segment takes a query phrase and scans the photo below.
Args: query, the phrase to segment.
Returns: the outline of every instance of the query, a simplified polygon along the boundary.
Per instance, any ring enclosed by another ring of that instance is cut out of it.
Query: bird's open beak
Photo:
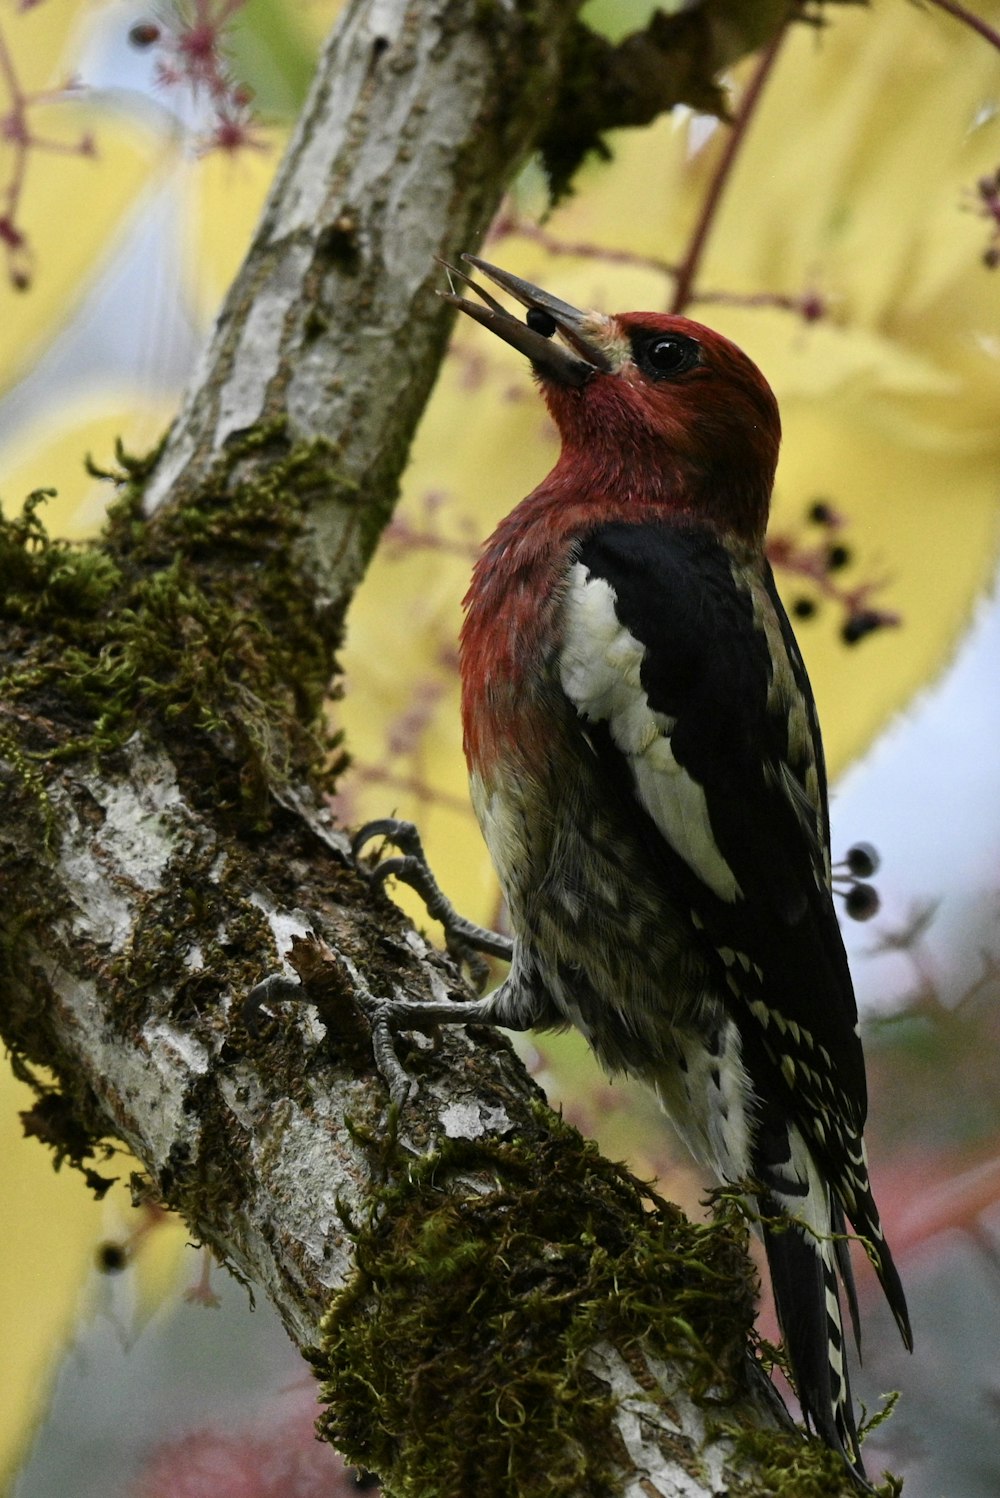
[[[471,288],[484,305],[456,294],[453,290],[437,293],[445,300],[470,316],[528,357],[539,373],[564,385],[582,386],[597,372],[609,372],[612,366],[607,356],[593,341],[592,334],[596,318],[594,313],[581,311],[548,294],[537,287],[472,255],[464,254],[461,259],[478,269],[528,309],[529,321],[521,322],[461,270],[442,261],[448,273]],[[568,347],[553,340],[554,333],[559,333]]]

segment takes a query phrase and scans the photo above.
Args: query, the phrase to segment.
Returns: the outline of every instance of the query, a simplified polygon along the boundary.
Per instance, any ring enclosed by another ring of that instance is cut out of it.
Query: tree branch
[[[358,580],[391,509],[412,434],[436,375],[454,314],[435,295],[441,276],[435,257],[454,258],[479,242],[506,186],[551,112],[579,0],[498,6],[482,14],[466,0],[354,0],[331,39],[248,256],[227,298],[218,326],[146,495],[146,511],[186,502],[205,482],[221,451],[251,428],[281,422],[290,444],[320,440],[330,445],[330,485],[313,495],[309,508],[309,564],[320,592],[342,601]]]

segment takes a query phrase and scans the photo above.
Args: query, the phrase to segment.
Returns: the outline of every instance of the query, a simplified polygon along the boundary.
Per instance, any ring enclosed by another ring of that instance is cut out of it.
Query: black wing
[[[771,1069],[783,1075],[791,1108],[822,1157],[835,1143],[815,1136],[816,1111],[841,1118],[849,1135],[861,1135],[866,1113],[865,1079],[852,984],[830,890],[826,782],[820,738],[808,679],[766,562],[736,560],[706,528],[617,523],[592,532],[578,551],[565,602],[561,680],[611,780],[628,788],[634,824],[653,856],[670,863],[671,900],[689,900],[692,917],[733,975],[731,986],[755,1024]]]

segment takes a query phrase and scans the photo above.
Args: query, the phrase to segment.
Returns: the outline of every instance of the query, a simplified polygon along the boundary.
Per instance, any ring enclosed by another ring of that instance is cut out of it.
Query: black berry
[[[96,1263],[99,1271],[106,1274],[116,1274],[121,1272],[127,1267],[128,1257],[126,1249],[120,1244],[113,1241],[106,1241],[98,1246],[96,1253]]]
[[[845,902],[847,913],[852,919],[859,921],[866,921],[872,918],[879,910],[880,902],[877,892],[873,886],[863,883],[858,883],[847,894]]]
[[[869,843],[863,842],[854,845],[849,849],[846,858],[847,867],[852,875],[858,878],[867,879],[876,873],[880,864],[880,858],[876,849]]]
[[[845,644],[854,645],[867,635],[880,628],[882,621],[880,616],[873,611],[867,610],[854,614],[846,621],[841,630],[841,636]]]
[[[160,28],[155,23],[147,22],[141,22],[133,25],[128,32],[128,39],[132,46],[138,49],[145,49],[155,44],[160,38]]]

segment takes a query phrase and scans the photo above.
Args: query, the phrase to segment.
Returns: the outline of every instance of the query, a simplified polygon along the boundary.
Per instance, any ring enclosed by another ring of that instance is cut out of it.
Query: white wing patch
[[[622,624],[616,611],[616,592],[605,579],[592,577],[581,562],[571,569],[565,604],[565,637],[560,662],[561,686],[579,713],[591,722],[607,722],[615,746],[624,754],[631,768],[638,799],[668,842],[698,876],[719,898],[732,902],[743,896],[735,876],[719,849],[712,832],[704,788],[676,761],[670,741],[676,721],[652,709],[639,676],[646,649]]]

